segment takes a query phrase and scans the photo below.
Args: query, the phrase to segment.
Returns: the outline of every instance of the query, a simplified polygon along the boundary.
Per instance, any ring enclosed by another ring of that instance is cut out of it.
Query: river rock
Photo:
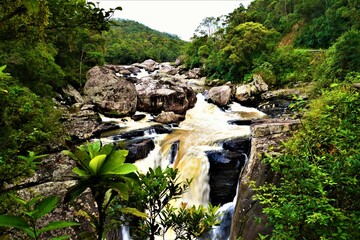
[[[268,86],[265,82],[260,75],[254,74],[253,76],[253,80],[251,83],[242,85],[236,87],[235,94],[235,99],[239,101],[240,102],[244,102],[255,99],[255,97],[268,90]]]
[[[209,91],[209,98],[212,102],[221,107],[227,106],[230,101],[232,91],[230,86],[228,85],[222,85],[224,86],[212,87]]]
[[[68,85],[62,89],[65,95],[64,97],[68,99],[69,99],[67,102],[69,103],[73,102],[78,103],[84,103],[84,100],[80,93],[72,86],[70,85]],[[72,100],[70,100],[70,99],[74,99]]]
[[[162,73],[168,74],[171,75],[175,75],[179,73],[179,69],[178,69],[173,66],[168,62],[164,62],[166,63],[161,63],[159,66],[159,72]]]
[[[244,167],[239,184],[235,209],[231,227],[230,240],[244,239],[249,240],[253,240],[258,239],[259,233],[263,235],[270,234],[272,229],[266,225],[267,221],[266,215],[262,213],[262,207],[257,200],[254,199],[254,192],[249,183],[254,182],[256,186],[260,186],[266,182],[272,183],[276,183],[279,178],[274,172],[270,171],[270,167],[262,162],[262,159],[265,154],[279,154],[281,142],[289,138],[292,134],[292,132],[300,126],[300,120],[290,120],[268,119],[258,122],[251,125],[251,133],[252,137],[251,142],[251,150],[249,158],[246,165]],[[258,219],[261,219],[261,224],[258,223]]]
[[[139,68],[142,68],[149,72],[152,72],[158,69],[159,69],[159,63],[158,63],[155,61],[151,59],[147,59],[149,60],[146,60],[141,63],[135,63],[131,65]]]
[[[144,111],[154,113],[159,113],[163,111],[172,111],[178,114],[185,114],[186,111],[194,106],[196,102],[196,95],[194,91],[186,85],[182,85],[176,84],[172,81],[157,80],[150,78],[142,78],[135,83],[136,90],[138,94],[138,102],[137,109],[140,111]]]
[[[63,124],[65,131],[70,138],[70,144],[80,143],[89,139],[93,136],[93,134],[98,128],[101,123],[101,119],[98,113],[92,110],[87,109],[85,110],[81,110],[74,113],[70,113],[64,114],[63,119],[64,123]]]
[[[201,68],[194,68],[185,73],[186,78],[191,79],[197,79],[202,77],[202,72]]]
[[[124,79],[117,76],[114,71],[109,68],[105,66],[101,67],[96,66],[89,70],[88,75],[88,79],[84,87],[84,94],[89,98],[91,102],[97,106],[101,113],[108,116],[122,116],[131,115],[135,113],[137,104],[137,94],[136,89],[134,84]]]
[[[137,160],[145,158],[149,153],[149,152],[155,148],[154,140],[150,139],[134,139],[136,140],[131,140],[126,142],[125,144],[125,148],[129,151],[127,156],[125,161],[129,163],[133,163]]]
[[[176,123],[181,121],[185,119],[185,116],[183,115],[177,114],[173,112],[162,112],[154,118],[155,121],[161,123],[167,124],[172,123]]]
[[[211,204],[215,205],[229,203],[227,202],[232,202],[235,196],[237,184],[240,172],[247,158],[245,154],[240,154],[236,152],[224,150],[220,151],[206,151],[210,164],[209,174],[210,178],[209,182],[210,188],[210,200]]]
[[[136,75],[141,72],[140,68],[130,65],[115,65],[107,64],[103,66],[115,72],[115,75],[120,76],[126,77],[127,78],[131,76],[132,75]]]

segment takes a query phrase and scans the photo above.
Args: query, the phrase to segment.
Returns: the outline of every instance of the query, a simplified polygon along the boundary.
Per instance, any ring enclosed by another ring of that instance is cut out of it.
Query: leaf
[[[7,66],[8,65],[2,65],[4,66],[0,66],[0,73],[2,73],[5,69]]]
[[[90,161],[89,166],[92,171],[95,175],[98,175],[100,172],[100,170],[107,156],[108,155],[103,154],[101,155],[99,155],[95,157]]]
[[[64,199],[64,203],[66,203],[72,201],[81,195],[87,188],[91,186],[90,182],[86,180],[84,181],[80,181],[75,185],[69,188],[65,195]]]
[[[25,208],[27,207],[27,203],[26,200],[19,197],[15,195],[11,194],[11,197],[18,203]]]
[[[113,189],[119,194],[122,199],[127,200],[129,199],[129,190],[128,186],[124,183],[113,182],[115,183],[111,183],[110,185],[112,188]]]
[[[99,154],[103,154],[108,155],[113,151],[114,147],[114,145],[112,144],[107,144],[103,146],[99,152]]]
[[[76,226],[80,225],[80,224],[76,222],[64,221],[55,221],[57,222],[52,222],[48,224],[42,228],[37,231],[40,233],[41,233],[58,229],[63,228],[74,226]]]
[[[100,141],[96,141],[88,144],[88,149],[90,156],[91,159],[95,158],[98,154],[100,150],[101,146],[101,142]]]
[[[61,153],[68,156],[74,160],[77,161],[79,160],[76,155],[69,150],[64,150],[62,151],[61,152]]]
[[[142,212],[135,208],[124,207],[119,210],[125,214],[129,214],[145,219],[148,217],[146,213]]]
[[[27,233],[30,237],[35,238],[35,235],[31,228],[29,226],[27,222],[21,217],[10,215],[0,215],[0,226],[5,227],[12,227],[23,231]]]
[[[127,150],[118,150],[113,152],[108,156],[108,157],[101,170],[101,174],[106,174],[115,171],[113,170],[120,166],[125,162],[126,156],[128,152]]]
[[[77,167],[75,167],[72,171],[81,177],[91,176],[90,175],[90,173],[85,170],[83,170]]]
[[[21,217],[10,215],[0,215],[0,226],[7,227],[13,227],[18,229],[22,229],[27,228],[29,227],[28,223]]]
[[[120,174],[124,175],[129,173],[134,172],[137,170],[137,167],[134,165],[130,163],[125,163],[123,164],[117,168],[116,168],[110,173],[115,174]]]
[[[54,210],[57,205],[59,201],[59,199],[55,196],[52,196],[45,198],[35,205],[35,209],[33,210],[37,211],[33,214],[33,218],[38,219],[49,213]]]

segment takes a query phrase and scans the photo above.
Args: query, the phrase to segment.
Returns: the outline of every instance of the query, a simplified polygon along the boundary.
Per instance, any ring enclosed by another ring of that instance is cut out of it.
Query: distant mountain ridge
[[[150,58],[158,62],[163,62],[174,61],[182,52],[186,42],[182,40],[176,35],[155,30],[133,20],[119,19],[113,20],[115,24],[109,31],[104,34],[106,39],[106,47],[105,62],[112,64],[130,64],[136,62],[140,62]]]

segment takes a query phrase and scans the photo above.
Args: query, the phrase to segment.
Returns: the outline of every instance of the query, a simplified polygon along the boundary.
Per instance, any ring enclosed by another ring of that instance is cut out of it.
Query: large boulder
[[[161,123],[167,124],[172,123],[177,123],[185,119],[185,116],[183,115],[177,114],[173,112],[162,112],[154,118],[155,121]]]
[[[202,72],[201,68],[194,68],[185,73],[186,78],[191,79],[197,79],[202,77]]]
[[[138,96],[138,102],[137,109],[140,111],[144,111],[154,113],[159,113],[163,111],[171,111],[178,114],[184,114],[187,110],[195,105],[196,101],[196,95],[194,91],[189,87],[185,85],[181,84],[175,84],[173,81],[169,80],[166,81],[153,79],[149,77],[139,79],[135,85]]]
[[[251,240],[258,239],[259,234],[266,235],[271,233],[271,227],[266,225],[267,221],[266,215],[262,211],[262,207],[256,199],[254,199],[255,192],[251,186],[251,184],[255,184],[256,187],[260,186],[266,182],[271,183],[277,183],[279,178],[275,173],[271,171],[269,166],[263,163],[262,158],[266,155],[279,154],[281,143],[291,136],[293,131],[300,127],[300,120],[290,120],[268,119],[253,124],[251,127],[251,150],[249,158],[240,177],[235,209],[231,227],[230,240],[242,239]],[[261,224],[258,223],[259,219],[261,220]]]
[[[224,86],[212,87],[209,91],[209,98],[212,102],[221,107],[227,106],[230,101],[232,91],[230,86],[228,85],[222,85]]]
[[[147,59],[149,60],[146,60],[141,63],[135,63],[131,65],[137,67],[139,68],[142,68],[149,72],[152,72],[159,69],[159,63],[151,59]]]
[[[256,96],[258,96],[262,93],[268,91],[268,86],[265,82],[260,75],[254,74],[253,76],[253,80],[251,83],[237,86],[235,92],[235,99],[239,101],[240,102],[245,102],[249,101],[254,100]]]
[[[65,96],[63,97],[66,99],[64,99],[66,103],[84,103],[84,100],[80,93],[72,86],[70,85],[68,85],[62,89],[63,92]]]
[[[88,97],[90,101],[98,107],[99,111],[105,115],[110,116],[122,116],[131,115],[135,113],[137,104],[137,94],[136,89],[134,84],[122,78],[120,78],[116,75],[115,71],[105,66],[101,67],[96,66],[89,70],[88,74],[88,78],[86,83],[84,87],[84,94]]]
[[[166,63],[161,63],[159,66],[159,72],[162,73],[171,75],[175,75],[179,73],[179,69],[174,67],[175,66],[173,66],[168,62],[164,62]]]

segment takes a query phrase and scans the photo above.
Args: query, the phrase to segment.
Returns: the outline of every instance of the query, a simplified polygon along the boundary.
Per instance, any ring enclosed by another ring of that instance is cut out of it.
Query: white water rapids
[[[178,168],[180,173],[180,180],[193,179],[190,186],[189,191],[185,193],[180,201],[188,203],[188,206],[201,204],[206,206],[209,202],[209,196],[210,192],[208,171],[210,165],[205,151],[212,150],[218,150],[222,148],[220,141],[236,138],[250,136],[250,127],[248,126],[229,124],[228,121],[233,120],[246,120],[262,118],[264,114],[253,108],[246,108],[236,103],[232,103],[229,109],[225,111],[213,104],[206,102],[202,94],[198,94],[195,107],[187,111],[185,119],[178,127],[174,128],[170,134],[155,134],[150,132],[146,134],[153,134],[155,143],[155,147],[145,159],[139,160],[135,163],[140,171],[145,172],[148,168],[172,166]],[[134,121],[129,118],[125,121],[119,121],[122,127],[131,130],[153,125],[153,123],[147,117],[139,122]],[[177,151],[174,152],[173,144],[177,144]],[[103,118],[104,121],[109,121],[114,119]]]

